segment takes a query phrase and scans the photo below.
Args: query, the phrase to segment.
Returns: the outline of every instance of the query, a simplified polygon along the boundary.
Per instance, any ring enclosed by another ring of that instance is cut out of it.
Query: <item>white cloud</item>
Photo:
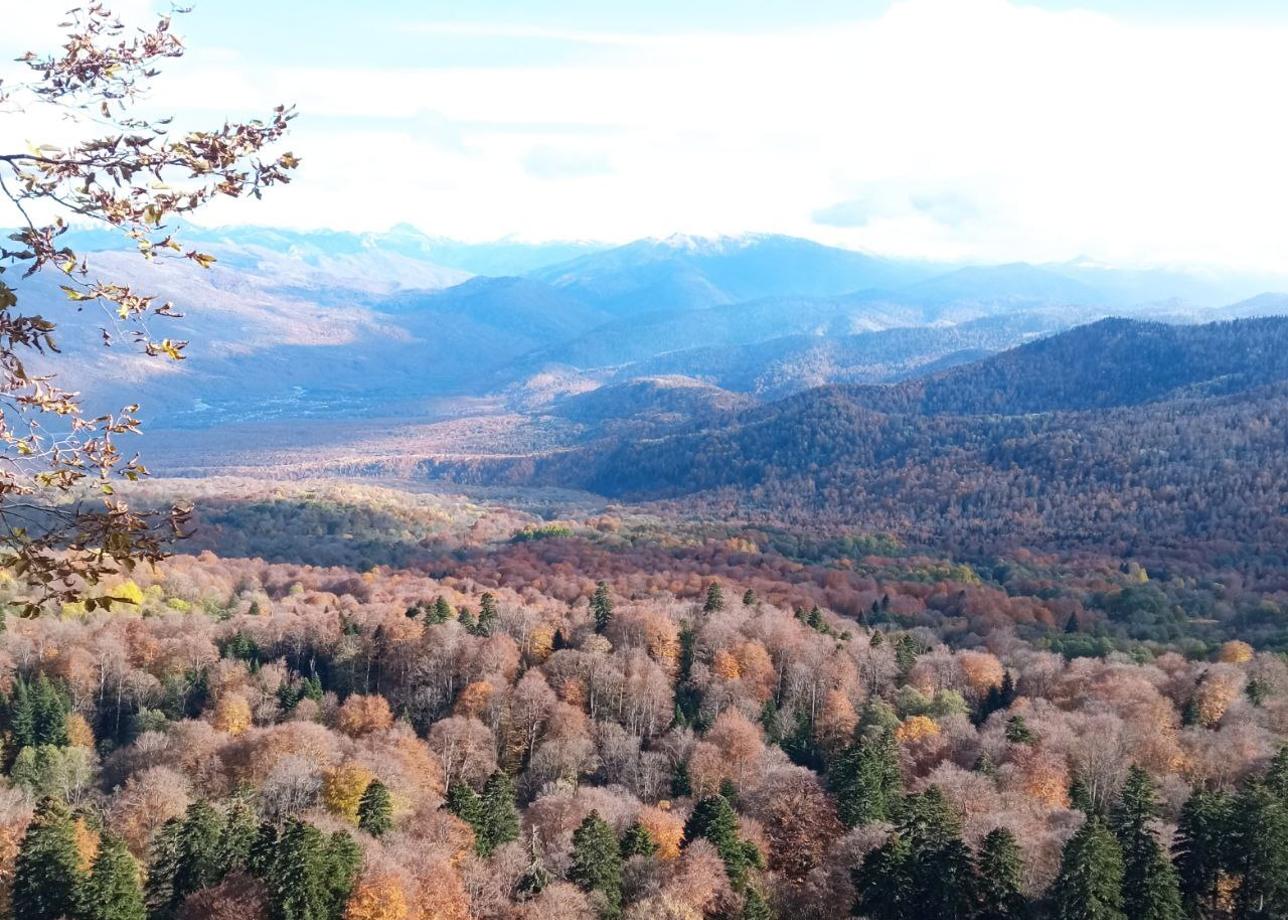
[[[1279,216],[1288,211],[1288,129],[1279,97],[1288,80],[1288,29],[1130,23],[1086,12],[1052,12],[996,0],[903,0],[876,20],[772,34],[619,35],[480,24],[420,24],[425,34],[580,42],[597,46],[594,54],[564,66],[426,67],[419,62],[391,61],[388,68],[293,68],[200,52],[200,35],[178,81],[155,102],[185,110],[193,118],[258,111],[279,100],[298,102],[302,114],[292,145],[305,160],[296,185],[257,204],[233,203],[213,219],[347,227],[381,227],[400,220],[452,236],[626,239],[646,234],[781,231],[897,254],[994,260],[1090,257],[1116,262],[1214,263],[1280,269],[1284,259]]]

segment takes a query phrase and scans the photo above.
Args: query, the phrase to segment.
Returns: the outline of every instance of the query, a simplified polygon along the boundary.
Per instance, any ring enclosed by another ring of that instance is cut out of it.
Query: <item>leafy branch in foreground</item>
[[[103,3],[93,3],[68,13],[66,43],[55,53],[19,57],[32,73],[26,81],[0,86],[0,116],[21,117],[32,110],[55,111],[82,137],[67,145],[32,144],[26,151],[0,151],[0,201],[8,201],[17,229],[0,248],[0,274],[10,270],[25,279],[44,271],[56,274],[62,294],[81,311],[86,305],[100,308],[102,343],[125,340],[153,359],[183,361],[187,341],[152,336],[149,318],[178,316],[172,303],[93,272],[87,260],[63,243],[71,221],[105,224],[131,243],[145,261],[180,257],[208,269],[216,259],[198,250],[185,250],[166,223],[194,212],[219,197],[260,197],[264,189],[288,181],[299,160],[289,151],[268,159],[261,154],[285,135],[295,111],[278,105],[267,119],[225,123],[214,130],[175,131],[171,119],[136,115],[162,60],[181,57],[185,50],[167,15],[149,29],[128,30]],[[117,439],[140,430],[137,404],[107,415],[84,413],[78,394],[59,387],[55,374],[33,371],[31,363],[50,364],[58,353],[56,322],[39,313],[22,313],[18,302],[41,297],[29,284],[14,288],[0,279],[0,565],[32,590],[24,612],[31,616],[45,602],[83,600],[88,608],[111,605],[113,597],[86,597],[86,589],[108,576],[163,557],[169,540],[182,534],[190,510],[181,504],[158,512],[134,511],[116,494],[112,483],[148,475],[137,456],[126,457]]]

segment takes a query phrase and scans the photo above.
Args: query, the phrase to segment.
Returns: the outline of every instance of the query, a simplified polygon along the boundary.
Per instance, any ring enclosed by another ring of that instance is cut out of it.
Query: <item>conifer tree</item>
[[[1153,783],[1148,773],[1134,764],[1130,769],[1118,802],[1112,814],[1112,826],[1122,848],[1124,865],[1123,904],[1127,915],[1135,920],[1179,920],[1183,915],[1178,879],[1171,861],[1163,850],[1150,823],[1160,812]]]
[[[122,840],[112,835],[105,835],[100,842],[100,847],[84,890],[80,920],[146,920],[147,913],[140,881],[139,867]]]
[[[843,753],[827,778],[837,799],[838,815],[847,828],[889,819],[902,791],[902,780],[897,742],[892,731],[886,729],[874,739],[861,737]]]
[[[1059,874],[1052,889],[1055,920],[1127,920],[1123,910],[1123,858],[1118,842],[1099,817],[1089,818],[1065,845]]]
[[[587,892],[597,893],[603,902],[602,916],[615,917],[620,913],[622,859],[618,841],[610,826],[602,819],[596,811],[592,811],[573,833],[572,865],[568,876]]]
[[[722,794],[702,799],[694,809],[685,825],[684,836],[686,843],[701,838],[707,839],[714,845],[724,862],[727,874],[735,890],[742,890],[751,869],[760,867],[760,852],[749,842],[741,840],[738,834],[737,816],[727,799]]]
[[[430,624],[440,624],[445,622],[453,617],[454,613],[451,606],[443,596],[439,594],[436,598],[432,609],[430,613],[429,620]]]
[[[198,800],[188,807],[179,836],[177,861],[173,881],[173,902],[176,907],[190,894],[216,883],[223,877],[225,869],[222,846],[225,825],[223,817],[207,802]]]
[[[896,831],[879,847],[868,854],[853,872],[853,880],[857,898],[852,913],[873,920],[912,920],[919,916],[920,905],[911,878],[912,854],[908,839]]]
[[[481,636],[491,636],[499,616],[499,612],[494,595],[486,591],[482,596],[475,632]]]
[[[1182,806],[1174,847],[1183,903],[1190,917],[1204,920],[1218,915],[1222,879],[1232,859],[1230,851],[1232,839],[1233,805],[1229,795],[1197,788]]]
[[[748,588],[744,593],[742,599],[742,605],[749,607],[755,606],[758,601],[757,595],[755,593],[752,589]]]
[[[249,863],[251,852],[259,833],[259,824],[254,808],[244,797],[237,797],[229,807],[225,818],[224,827],[220,843],[220,851],[224,876],[235,870],[245,868]]]
[[[723,590],[719,583],[713,581],[708,587],[703,608],[703,612],[708,614],[720,611],[724,609],[724,603]]]
[[[978,860],[979,892],[978,920],[1022,920],[1026,913],[1026,905],[1021,891],[1022,857],[1014,835],[1006,828],[997,828],[986,835],[981,844]]]
[[[590,606],[595,623],[596,632],[603,633],[612,620],[614,612],[614,604],[606,582],[600,580],[592,597]]]
[[[173,915],[175,907],[174,881],[179,859],[179,841],[184,822],[177,818],[171,818],[154,834],[148,856],[149,864],[145,889],[145,902],[149,916],[155,920],[165,920]]]
[[[375,837],[380,837],[392,827],[392,801],[387,787],[378,780],[371,780],[358,803],[358,827]]]
[[[78,903],[77,896],[84,879],[80,869],[72,819],[65,805],[51,797],[40,802],[21,843],[15,863],[11,894],[12,920],[60,920],[74,916]]]
[[[505,771],[496,771],[487,779],[480,802],[482,832],[480,839],[483,843],[482,855],[490,854],[496,847],[519,838],[520,818],[516,805],[516,793],[513,781]]]
[[[268,897],[271,920],[340,920],[361,866],[361,852],[350,836],[340,831],[328,838],[312,825],[294,818],[289,820],[277,838],[277,844],[262,876]]]
[[[1022,715],[1017,714],[1008,719],[1006,726],[1005,735],[1007,741],[1016,744],[1033,744],[1038,738],[1027,725],[1026,721]]]
[[[646,828],[637,820],[628,827],[622,839],[621,849],[623,858],[627,859],[633,856],[652,857],[658,852],[658,845]]]
[[[1266,787],[1282,801],[1288,804],[1288,745],[1283,745],[1272,759],[1263,781]]]
[[[742,920],[775,920],[775,913],[758,889],[753,887],[748,889],[745,896],[742,913]]]
[[[1235,854],[1234,868],[1242,877],[1236,898],[1235,915],[1240,920],[1280,920],[1288,916],[1288,806],[1263,784],[1255,783],[1243,791],[1234,804],[1232,848]]]

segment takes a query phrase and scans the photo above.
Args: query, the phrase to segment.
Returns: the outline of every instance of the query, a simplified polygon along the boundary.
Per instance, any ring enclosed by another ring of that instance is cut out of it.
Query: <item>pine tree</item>
[[[172,916],[175,908],[174,881],[179,859],[179,840],[184,822],[177,818],[171,818],[165,822],[153,837],[149,854],[149,867],[145,892],[145,901],[150,918],[161,920]]]
[[[1127,920],[1123,910],[1123,857],[1117,841],[1101,819],[1091,816],[1065,845],[1059,874],[1053,886],[1052,895],[1055,920]]]
[[[902,781],[898,745],[892,731],[884,730],[874,739],[860,738],[841,756],[828,778],[837,800],[838,814],[847,828],[889,819],[902,791]]]
[[[1006,726],[1005,735],[1008,742],[1015,744],[1032,744],[1036,742],[1037,737],[1028,726],[1022,715],[1017,714],[1008,719]]]
[[[720,611],[724,609],[724,603],[723,590],[718,582],[712,582],[708,587],[703,608],[703,612],[708,614]]]
[[[1232,849],[1236,855],[1234,866],[1242,876],[1236,899],[1236,917],[1240,920],[1279,920],[1288,916],[1288,806],[1263,784],[1253,784],[1240,794],[1234,805]]]
[[[480,838],[483,848],[478,851],[483,855],[487,855],[504,843],[519,839],[520,818],[516,805],[516,793],[513,781],[505,771],[496,771],[488,778],[480,801],[482,834]]]
[[[1130,769],[1119,799],[1111,818],[1112,826],[1122,848],[1124,866],[1123,905],[1127,915],[1135,920],[1179,920],[1183,915],[1180,890],[1175,869],[1160,844],[1150,822],[1158,816],[1159,807],[1153,782],[1143,768],[1133,765]]]
[[[477,836],[483,824],[482,803],[477,793],[466,783],[459,781],[452,783],[447,790],[446,805],[449,811],[468,824],[474,829]]]
[[[1175,841],[1176,861],[1184,906],[1190,916],[1201,919],[1217,916],[1222,879],[1231,861],[1230,846],[1232,839],[1233,803],[1225,793],[1196,789],[1182,807]]]
[[[758,601],[757,595],[755,593],[752,589],[748,588],[744,593],[742,599],[742,604],[747,607],[754,607]]]
[[[432,625],[441,624],[454,617],[454,612],[451,606],[442,595],[436,597],[433,607],[429,614],[428,620]]]
[[[606,582],[600,580],[591,599],[591,610],[596,626],[596,632],[603,633],[613,619],[614,609],[613,601]]]
[[[912,849],[908,839],[895,830],[882,845],[868,854],[853,872],[853,881],[857,897],[852,913],[873,920],[918,920],[921,910],[911,877]]]
[[[755,887],[748,889],[744,899],[742,914],[742,920],[774,920],[776,915],[764,897]]]
[[[223,874],[247,867],[250,859],[251,852],[259,833],[259,823],[254,809],[244,797],[238,797],[233,801],[227,812],[220,844],[220,856],[223,866]]]
[[[1263,781],[1266,787],[1288,805],[1288,745],[1283,745],[1272,759]]]
[[[375,837],[383,836],[392,826],[392,801],[387,787],[378,780],[372,780],[368,785],[360,800],[358,808],[358,827]]]
[[[216,883],[224,876],[225,866],[221,845],[225,828],[224,818],[205,801],[196,801],[188,807],[179,836],[177,862],[173,880],[173,902],[176,906],[192,893]]]
[[[77,905],[77,896],[84,879],[79,867],[79,858],[75,842],[73,822],[65,805],[55,799],[45,798],[39,805],[22,841],[15,863],[11,894],[12,920],[58,920],[74,916]]]
[[[342,831],[336,831],[331,834],[324,845],[320,862],[321,886],[324,894],[326,917],[330,920],[341,920],[344,916],[346,906],[361,871],[363,860],[363,851],[350,835]]]
[[[670,794],[674,797],[684,797],[692,794],[691,781],[686,760],[681,760],[675,766],[670,785]]]
[[[727,799],[722,794],[702,799],[694,809],[685,825],[684,836],[686,843],[701,838],[707,839],[714,845],[724,862],[727,874],[735,890],[742,890],[751,869],[759,865],[759,851],[748,842],[741,840],[738,834],[737,816]]]
[[[1026,907],[1021,890],[1021,878],[1023,867],[1021,852],[1013,834],[1005,828],[997,828],[986,835],[981,844],[978,860],[979,894],[979,906],[977,920],[1021,920],[1026,914]]]
[[[34,712],[34,744],[61,747],[68,745],[67,718],[70,709],[68,702],[61,692],[46,675],[41,674],[36,684],[32,695]]]
[[[277,838],[277,844],[261,875],[267,893],[272,920],[340,920],[361,866],[361,851],[348,834],[337,832],[327,839],[314,825],[290,818]]]
[[[621,850],[623,858],[627,859],[633,856],[652,857],[658,852],[658,846],[650,833],[639,821],[635,821],[629,826],[622,839]]]
[[[491,636],[499,616],[499,612],[494,595],[486,591],[481,598],[480,610],[475,631],[480,636]]]
[[[140,882],[139,867],[122,840],[112,835],[105,835],[100,842],[100,847],[82,897],[82,908],[78,920],[145,920],[147,914]]]
[[[592,811],[573,833],[572,863],[568,877],[585,890],[596,893],[603,899],[604,907],[601,912],[603,916],[612,917],[620,913],[622,860],[618,841],[610,826],[602,820],[596,811]]]

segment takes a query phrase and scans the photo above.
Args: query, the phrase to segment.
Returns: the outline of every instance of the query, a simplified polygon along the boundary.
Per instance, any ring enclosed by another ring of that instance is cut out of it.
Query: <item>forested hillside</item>
[[[1288,391],[1285,387],[1288,320],[1264,319],[1189,328],[1107,320],[928,378],[888,387],[822,388],[664,438],[614,441],[548,458],[537,469],[537,481],[575,484],[613,497],[664,498],[700,493],[696,503],[710,512],[833,526],[852,520],[929,545],[976,553],[1024,546],[1109,548],[1113,553],[1215,553],[1281,564],[1288,530]]]
[[[1265,646],[1288,647],[1288,582],[1245,583],[1233,572],[1155,573],[1109,558],[1060,561],[1027,552],[977,568],[914,553],[889,536],[856,533],[839,540],[791,530],[737,530],[641,516],[598,513],[550,521],[498,504],[313,486],[278,490],[272,500],[205,499],[196,545],[284,561],[187,554],[90,593],[116,598],[107,610],[71,605],[34,620],[9,617],[0,638],[5,787],[0,804],[0,887],[18,917],[38,917],[48,904],[82,917],[350,920],[498,918],[867,918],[1072,916],[1092,896],[1134,916],[1272,918],[1288,908],[1281,870],[1288,844],[1288,666]],[[285,560],[329,555],[349,565],[321,568]],[[380,564],[398,546],[403,569]]]

